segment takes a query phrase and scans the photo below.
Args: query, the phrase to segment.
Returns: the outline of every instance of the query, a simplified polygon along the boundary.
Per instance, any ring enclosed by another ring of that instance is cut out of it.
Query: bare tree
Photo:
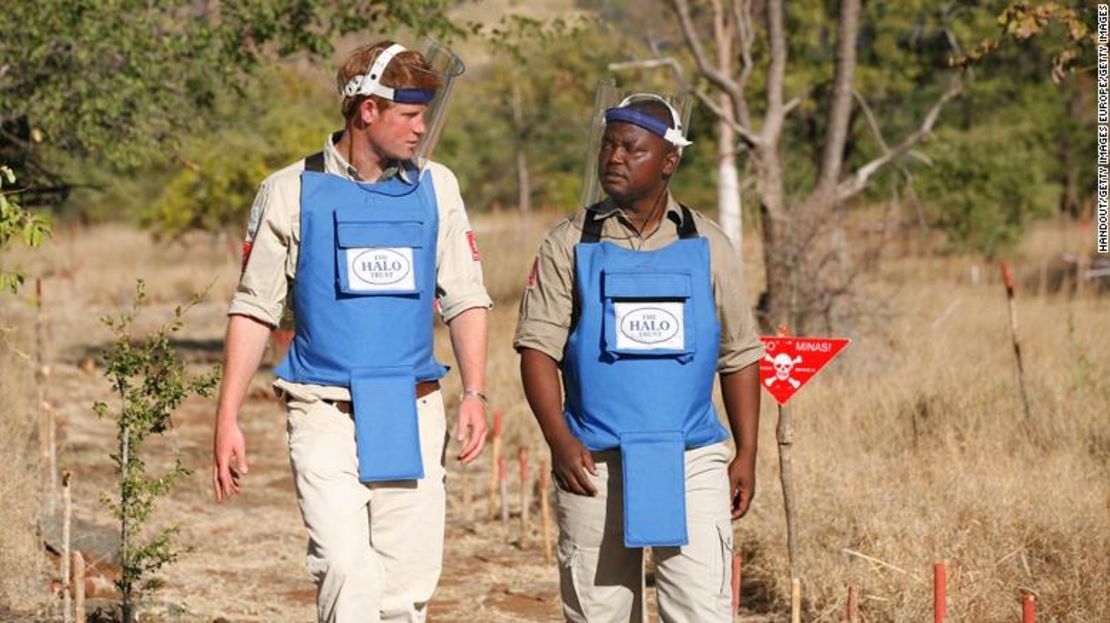
[[[814,243],[838,208],[868,187],[877,172],[901,159],[930,133],[943,107],[963,89],[958,78],[934,101],[916,129],[893,146],[883,145],[882,154],[853,171],[845,172],[844,157],[851,121],[861,8],[861,0],[841,0],[838,22],[834,78],[826,112],[827,120],[816,185],[802,200],[787,202],[781,146],[783,130],[790,112],[802,101],[804,94],[786,100],[785,81],[788,63],[783,0],[769,0],[759,3],[765,36],[757,38],[752,0],[708,0],[716,58],[712,58],[703,41],[702,25],[692,17],[690,0],[668,0],[677,15],[687,50],[694,58],[698,72],[716,92],[717,98],[701,92],[698,98],[715,113],[721,125],[728,125],[738,139],[739,146],[721,145],[717,154],[745,149],[761,216],[766,288],[760,300],[760,318],[767,330],[783,323],[802,333],[810,319],[836,293],[801,287],[800,276],[809,281],[830,261]],[[761,119],[756,119],[749,102],[748,79],[754,69],[752,49],[757,39],[765,39],[769,48],[765,74],[765,102]],[[730,51],[738,53],[738,67],[731,66]],[[724,143],[728,133],[718,133]]]

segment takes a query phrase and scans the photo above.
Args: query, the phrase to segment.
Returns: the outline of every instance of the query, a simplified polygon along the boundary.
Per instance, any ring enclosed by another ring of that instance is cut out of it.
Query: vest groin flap
[[[683,546],[688,544],[686,521],[684,458],[685,442],[683,431],[626,432],[620,435],[624,502],[624,542],[626,547]]]
[[[423,478],[423,464],[421,452],[415,390],[415,378],[409,367],[385,367],[354,370],[351,377],[351,388],[355,425],[359,478],[360,482],[371,482],[418,479]]]

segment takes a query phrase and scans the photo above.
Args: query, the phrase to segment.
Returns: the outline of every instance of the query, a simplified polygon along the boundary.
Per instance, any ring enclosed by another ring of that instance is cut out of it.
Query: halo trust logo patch
[[[617,348],[636,350],[680,349],[684,346],[683,323],[683,307],[681,303],[616,303],[615,308],[617,323]]]
[[[356,277],[367,284],[376,285],[389,285],[396,284],[411,272],[411,261],[402,254],[392,249],[385,248],[383,249],[369,249],[357,254],[353,261]]]
[[[348,284],[351,289],[357,291],[396,290],[408,290],[413,288],[415,283],[413,272],[413,250],[408,247],[398,247],[396,248],[373,248],[351,249],[347,250],[348,272]]]

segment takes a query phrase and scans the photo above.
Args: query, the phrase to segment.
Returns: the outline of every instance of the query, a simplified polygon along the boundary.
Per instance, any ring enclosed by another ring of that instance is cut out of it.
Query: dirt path
[[[240,417],[251,463],[243,494],[223,506],[212,502],[210,480],[212,400],[191,399],[175,414],[173,430],[151,442],[147,463],[153,472],[177,454],[194,473],[181,481],[168,498],[159,501],[151,526],[181,526],[179,542],[191,549],[157,575],[160,585],[140,605],[143,621],[314,621],[314,587],[304,569],[305,533],[296,504],[285,438],[285,412],[269,390],[271,375],[266,368],[257,374]],[[198,370],[216,364],[221,357],[226,305],[235,277],[235,268],[218,254],[196,252],[186,247],[157,248],[141,233],[109,229],[75,241],[74,255],[88,258],[77,280],[52,280],[47,286],[52,369],[49,398],[57,407],[59,422],[59,468],[74,473],[74,516],[84,526],[76,541],[97,533],[103,542],[87,546],[94,572],[111,575],[110,545],[115,527],[99,498],[113,494],[114,474],[109,455],[116,445],[113,422],[98,420],[90,407],[100,399],[116,407],[97,355],[112,337],[98,319],[128,306],[135,277],[146,278],[152,302],[139,318],[139,329],[148,329],[169,318],[173,307],[217,276],[207,300],[187,315],[185,330],[177,341],[178,352]],[[512,519],[507,527],[490,520],[464,521],[457,463],[449,465],[448,526],[443,575],[430,609],[430,621],[452,622],[562,621],[555,564],[544,562],[537,520],[527,548],[519,548],[515,480],[512,487]],[[489,451],[469,470],[474,514],[486,515]],[[110,581],[101,579],[92,598],[110,604]],[[502,307],[495,322],[509,323],[515,309]],[[498,359],[490,364],[499,368],[509,366]],[[135,270],[119,271],[119,265],[136,266]]]

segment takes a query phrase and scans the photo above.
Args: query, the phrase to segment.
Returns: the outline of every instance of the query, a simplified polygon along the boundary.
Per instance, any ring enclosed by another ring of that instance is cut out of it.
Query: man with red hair
[[[485,371],[488,297],[457,180],[449,168],[429,160],[451,79],[461,71],[461,62],[442,47],[424,55],[385,40],[353,51],[342,64],[337,77],[346,127],[328,138],[322,150],[273,174],[262,183],[252,210],[242,276],[230,307],[223,378],[215,421],[213,483],[217,501],[239,493],[248,469],[244,437],[238,423],[238,412],[271,330],[279,323],[288,295],[296,314],[295,335],[289,352],[276,369],[274,388],[287,404],[289,448],[298,501],[309,536],[307,566],[318,587],[319,621],[423,621],[441,570],[445,511],[446,416],[439,381],[448,371],[433,355],[433,310],[446,322],[463,383],[455,435],[461,446],[456,458],[467,464],[481,453],[486,432]]]

